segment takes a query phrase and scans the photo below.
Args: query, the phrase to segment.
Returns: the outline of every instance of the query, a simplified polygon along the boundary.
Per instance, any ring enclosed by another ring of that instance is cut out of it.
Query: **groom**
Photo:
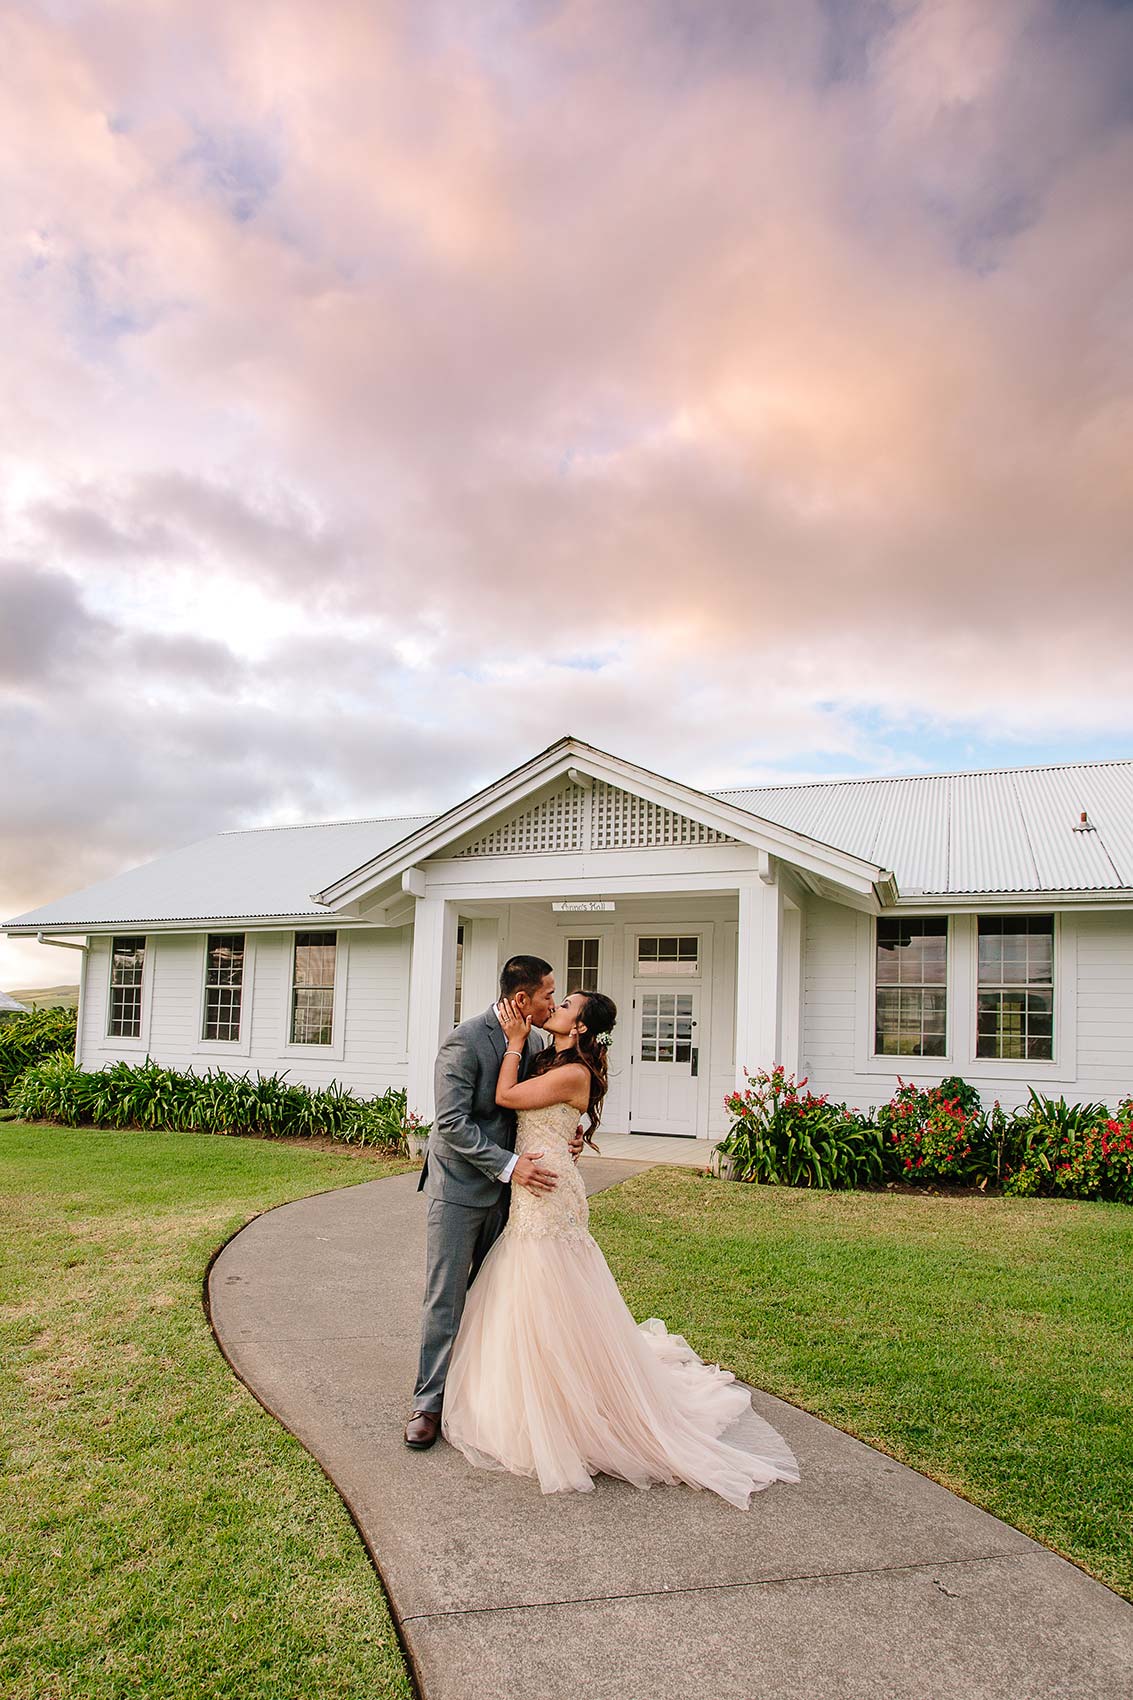
[[[511,1186],[521,1185],[546,1193],[556,1186],[555,1173],[540,1165],[536,1153],[515,1157],[516,1114],[495,1104],[497,1077],[507,1043],[495,1006],[456,1027],[441,1044],[435,1067],[435,1116],[419,1186],[428,1199],[426,1274],[418,1379],[404,1441],[416,1450],[430,1447],[438,1436],[448,1362],[463,1313],[468,1288],[507,1220]],[[539,1029],[556,1007],[554,977],[550,964],[532,955],[510,957],[501,971],[500,993]],[[517,1077],[523,1081],[545,1041],[532,1030],[523,1049]],[[581,1129],[570,1144],[576,1159],[582,1147]]]

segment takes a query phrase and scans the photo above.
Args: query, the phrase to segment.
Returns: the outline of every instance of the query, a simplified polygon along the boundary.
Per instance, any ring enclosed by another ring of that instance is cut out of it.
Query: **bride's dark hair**
[[[587,1000],[577,1018],[587,1029],[572,1046],[559,1050],[548,1044],[534,1061],[530,1074],[537,1075],[556,1067],[581,1061],[590,1074],[588,1110],[589,1126],[584,1135],[585,1142],[594,1145],[593,1134],[600,1123],[603,1100],[608,1089],[607,1045],[597,1043],[599,1036],[607,1040],[617,1021],[617,1009],[614,1001],[598,990],[585,995]]]

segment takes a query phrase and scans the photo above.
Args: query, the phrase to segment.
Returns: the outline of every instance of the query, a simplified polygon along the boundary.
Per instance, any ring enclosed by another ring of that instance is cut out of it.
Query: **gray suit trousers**
[[[487,1206],[465,1206],[436,1197],[428,1199],[427,1226],[427,1274],[417,1383],[413,1403],[414,1411],[441,1411],[449,1360],[464,1310],[467,1290],[507,1220],[510,1198],[505,1188],[499,1201]]]

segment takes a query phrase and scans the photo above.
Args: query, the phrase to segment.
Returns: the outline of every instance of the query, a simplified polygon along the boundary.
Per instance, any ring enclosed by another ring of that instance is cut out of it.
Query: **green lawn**
[[[404,1168],[355,1152],[213,1136],[96,1132],[0,1123],[3,1503],[0,1507],[0,1690],[7,1700],[214,1700],[382,1700],[411,1692],[380,1586],[345,1510],[318,1466],[233,1377],[215,1345],[202,1310],[202,1277],[212,1252],[252,1215],[283,1201]],[[1133,1210],[1113,1205],[855,1193],[832,1195],[732,1185],[670,1168],[646,1173],[592,1200],[592,1223],[636,1315],[659,1314],[709,1358],[873,1443],[1017,1525],[1133,1599]]]
[[[1111,1204],[864,1192],[833,1194],[725,1183],[675,1169],[656,1169],[592,1199],[592,1225],[635,1316],[656,1315],[689,1337],[701,1355],[873,1444],[1003,1518],[1133,1600],[1133,1211]]]
[[[202,1308],[202,1279],[211,1254],[253,1215],[284,1201],[405,1168],[362,1153],[205,1135],[95,1132],[0,1122],[0,1291],[2,1483],[0,1573],[0,1691],[7,1700],[100,1700],[138,1694],[149,1700],[347,1700],[382,1700],[411,1692],[381,1586],[345,1509],[319,1467],[234,1377],[218,1351]]]

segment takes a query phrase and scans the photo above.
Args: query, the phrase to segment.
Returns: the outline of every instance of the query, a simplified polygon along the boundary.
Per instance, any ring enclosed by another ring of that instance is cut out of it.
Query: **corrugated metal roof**
[[[893,871],[902,897],[1013,893],[1125,891],[1133,888],[1133,760],[955,774],[838,780],[731,789],[712,793],[738,807]],[[100,926],[325,916],[309,897],[423,827],[436,817],[411,816],[222,832],[10,920],[5,926],[66,928],[77,931]],[[1084,809],[1095,831],[1074,831]]]
[[[328,914],[313,904],[309,895],[426,824],[429,818],[416,816],[222,832],[164,855],[152,861],[14,918],[8,925],[73,926],[77,931],[88,925],[210,921],[228,918],[271,919]]]
[[[939,775],[821,781],[792,785],[730,789],[713,794],[751,812],[892,869],[901,896],[994,893],[1120,891],[1133,888],[1133,761],[1110,761]],[[1084,810],[1094,831],[1075,831]]]

